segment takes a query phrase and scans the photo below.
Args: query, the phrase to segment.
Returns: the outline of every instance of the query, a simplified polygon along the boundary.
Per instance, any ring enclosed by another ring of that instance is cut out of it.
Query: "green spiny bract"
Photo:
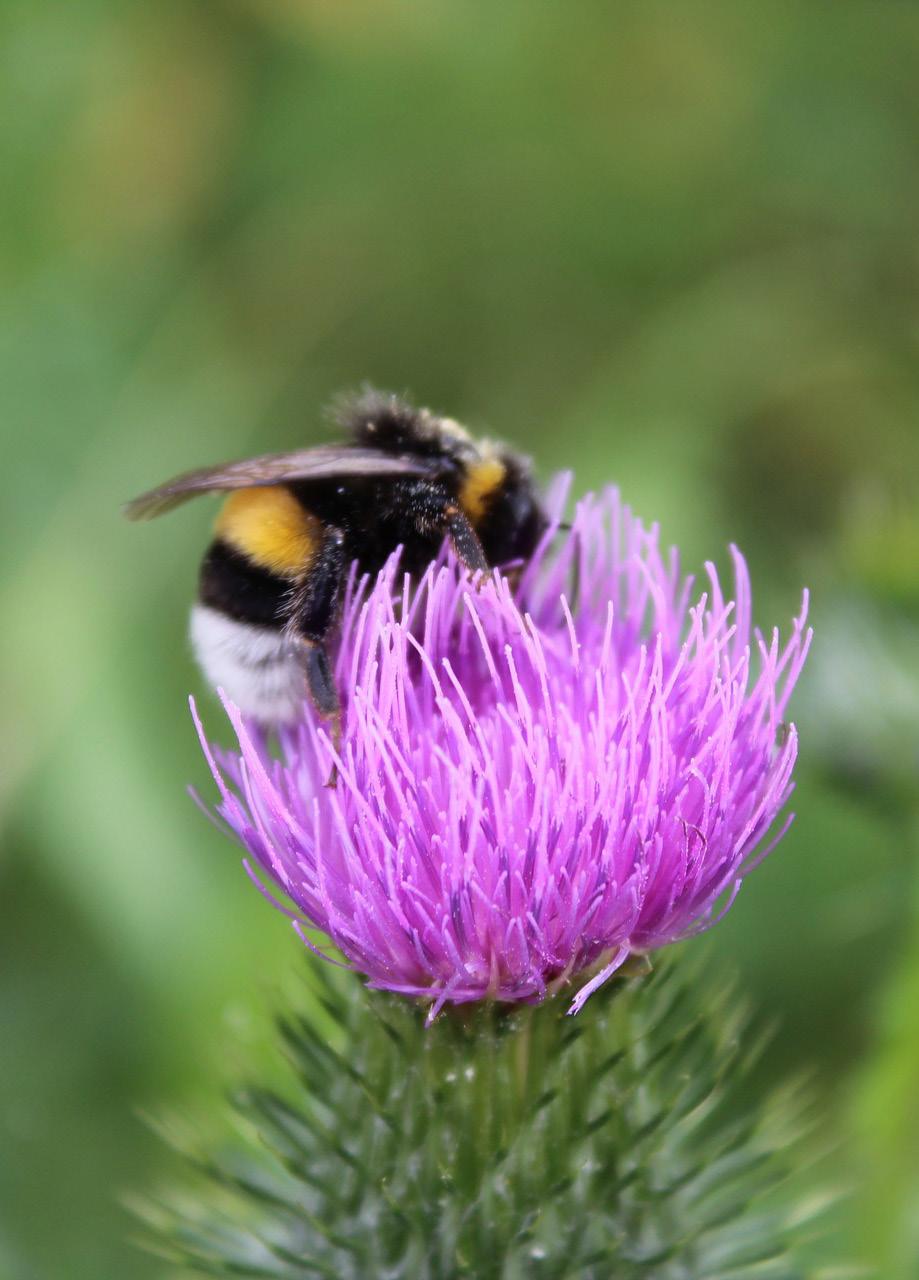
[[[500,1006],[479,1006],[463,1015],[446,1014],[426,1030],[421,1009],[388,996],[367,995],[349,978],[318,974],[312,967],[323,1016],[283,1018],[279,1030],[297,1079],[286,1095],[256,1086],[239,1092],[234,1106],[262,1145],[213,1156],[184,1152],[207,1178],[191,1192],[144,1205],[149,1245],[191,1273],[297,1280],[320,1276],[345,1280],[557,1280],[803,1280],[809,1273],[793,1259],[793,1238],[802,1218],[785,1183],[802,1127],[801,1105],[793,1094],[771,1099],[763,1111],[740,1121],[731,1098],[755,1054],[748,1026],[730,997],[710,998],[702,1015],[676,967],[634,981],[619,981],[575,1019],[563,1016],[564,1001],[503,1012]]]

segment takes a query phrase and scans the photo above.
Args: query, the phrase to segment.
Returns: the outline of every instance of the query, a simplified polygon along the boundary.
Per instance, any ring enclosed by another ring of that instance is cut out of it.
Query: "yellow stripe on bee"
[[[258,566],[284,577],[296,577],[306,570],[317,544],[317,521],[308,514],[290,491],[280,486],[246,488],[233,492],[224,503],[215,526],[215,534]]]
[[[496,457],[489,457],[469,465],[459,492],[459,502],[467,517],[474,523],[483,518],[486,513],[489,500],[505,479],[507,467]]]

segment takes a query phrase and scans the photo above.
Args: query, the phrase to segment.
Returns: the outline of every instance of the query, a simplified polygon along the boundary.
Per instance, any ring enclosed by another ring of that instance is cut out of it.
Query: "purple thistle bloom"
[[[764,843],[791,791],[798,736],[783,714],[811,642],[805,627],[807,593],[787,644],[751,630],[749,580],[743,557],[732,547],[736,601],[725,601],[714,566],[706,565],[708,584],[693,604],[693,579],[681,579],[676,552],[661,556],[656,525],[647,530],[612,491],[580,502],[569,531],[559,531],[557,516],[516,587],[500,573],[476,587],[448,556],[432,566],[416,586],[401,576],[395,556],[373,584],[351,577],[344,606],[336,678],[347,704],[340,756],[307,706],[300,722],[280,731],[280,759],[267,750],[263,734],[224,699],[241,753],[212,750],[198,729],[222,797],[217,811],[252,856],[244,865],[268,898],[288,914],[306,944],[305,924],[322,929],[371,986],[432,1001],[432,1018],[446,1001],[540,1001],[579,976],[585,979],[569,1011],[574,1012],[626,959],[704,930],[725,914],[746,875],[785,833],[791,817]],[[282,907],[258,877],[261,871],[295,907]],[[568,486],[556,483],[548,508],[560,513]],[[338,786],[324,786],[335,760]]]

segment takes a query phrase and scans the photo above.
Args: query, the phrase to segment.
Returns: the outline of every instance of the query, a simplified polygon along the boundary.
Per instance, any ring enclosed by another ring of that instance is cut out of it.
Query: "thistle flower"
[[[713,564],[701,593],[680,572],[676,553],[661,554],[656,526],[646,529],[612,490],[580,502],[570,528],[558,528],[566,487],[561,480],[550,495],[551,528],[517,582],[499,573],[477,585],[446,555],[416,584],[401,576],[395,556],[373,584],[351,575],[344,605],[336,677],[347,701],[340,752],[307,706],[300,722],[279,732],[279,757],[230,701],[223,699],[239,743],[238,754],[211,748],[197,724],[221,797],[217,812],[249,853],[245,868],[312,949],[306,925],[321,929],[371,986],[430,1001],[432,1018],[447,1001],[538,1002],[580,979],[572,1013],[634,953],[645,953],[711,927],[731,905],[746,875],[773,847],[792,819],[773,829],[791,791],[798,736],[784,721],[786,705],[808,651],[807,593],[787,644],[751,629],[749,580],[743,557],[732,547],[735,601],[726,600]],[[334,761],[338,785],[324,786]]]

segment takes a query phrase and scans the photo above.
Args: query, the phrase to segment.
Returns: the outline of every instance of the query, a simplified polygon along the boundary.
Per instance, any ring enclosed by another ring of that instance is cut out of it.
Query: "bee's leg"
[[[295,599],[290,621],[291,632],[298,642],[298,652],[310,698],[320,717],[329,723],[330,734],[335,751],[340,750],[342,727],[341,705],[325,643],[334,623],[346,565],[345,538],[342,531],[328,526]],[[327,785],[334,785],[336,773],[334,767]]]
[[[331,722],[336,745],[340,739],[341,717],[341,708],[328,655],[323,645],[316,641],[301,637],[298,652],[299,659],[303,669],[311,701],[321,718]]]
[[[417,532],[424,537],[449,537],[457,558],[472,573],[488,571],[489,565],[476,531],[463,510],[443,486],[426,480],[406,481],[395,490],[399,500],[411,516]]]
[[[458,558],[471,573],[488,572],[489,565],[477,533],[465,514],[459,507],[451,503],[444,509],[445,531],[449,537],[454,550]]]
[[[333,748],[336,753],[340,752],[342,736],[342,713],[340,700],[326,649],[321,643],[303,638],[301,642],[299,654],[311,700],[318,713],[326,723]],[[334,762],[324,786],[331,788],[336,786],[338,774],[337,766]]]

